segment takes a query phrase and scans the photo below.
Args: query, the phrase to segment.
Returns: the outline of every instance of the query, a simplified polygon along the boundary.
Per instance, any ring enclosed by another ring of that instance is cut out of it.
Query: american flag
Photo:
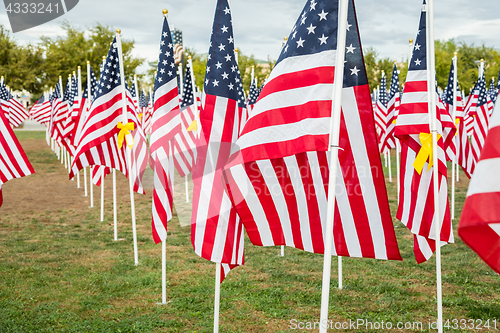
[[[451,117],[440,100],[437,104],[438,132],[440,136],[438,143],[438,166],[433,165],[431,169],[428,160],[432,155],[424,158],[418,163],[417,154],[422,153],[427,149],[432,151],[432,137],[430,133],[428,97],[426,38],[426,13],[424,0],[417,37],[415,43],[405,86],[399,115],[396,121],[395,135],[402,141],[400,184],[400,197],[397,217],[414,235],[414,251],[417,262],[421,263],[429,259],[434,251],[436,237],[435,228],[431,227],[434,221],[435,209],[439,210],[441,229],[440,241],[447,243],[453,243],[453,232],[451,224],[447,187],[447,175],[445,151],[454,136],[456,129]],[[440,207],[434,207],[433,172],[433,167],[438,167],[439,175],[439,197]],[[433,89],[432,93],[438,94]]]
[[[78,110],[79,103],[75,104],[75,99],[78,95],[78,84],[77,80],[75,76],[73,76],[71,82],[71,87],[68,94],[68,109],[67,117],[65,121],[63,138],[67,141],[69,146],[74,147],[74,138],[79,115]]]
[[[385,73],[382,74],[381,82],[377,101],[375,107],[375,122],[378,135],[379,149],[381,153],[386,151],[382,150],[383,139],[385,135],[387,128],[387,107],[389,99],[388,98],[386,80]]]
[[[111,173],[111,169],[109,167],[103,166],[94,166],[90,169],[92,169],[91,178],[92,183],[97,186],[101,186],[102,180],[106,176]]]
[[[173,47],[174,57],[175,63],[176,65],[182,62],[183,60],[184,51],[183,46],[183,38],[182,31],[176,28],[171,31]]]
[[[203,258],[217,263],[221,263],[224,268],[223,279],[229,268],[244,264],[244,248],[243,227],[224,188],[222,177],[222,169],[228,161],[232,147],[238,137],[239,119],[245,100],[242,87],[240,74],[234,51],[234,41],[230,6],[227,0],[218,0],[216,7],[204,84],[204,93],[202,99],[202,109],[200,113],[201,133],[198,148],[196,165],[192,176],[194,184],[191,238],[195,253]]]
[[[495,78],[492,78],[490,84],[490,85],[488,92],[488,96],[489,94],[491,101],[492,99],[493,104],[495,104],[497,95],[498,95],[498,91],[495,84]]]
[[[55,89],[51,97],[52,103],[51,120],[50,129],[51,137],[60,145],[64,145],[63,135],[64,131],[64,122],[68,109],[67,98],[65,101],[61,88],[60,80],[56,85]]]
[[[48,98],[46,98],[45,93],[39,98],[39,100],[32,107],[30,111],[30,115],[31,119],[47,126],[50,121],[51,106]]]
[[[79,143],[81,138],[82,131],[90,109],[93,100],[93,96],[97,91],[97,80],[95,75],[91,67],[89,65],[90,79],[90,88],[91,90],[89,99],[88,84],[86,83],[78,109],[76,110],[78,114],[77,113],[76,119],[77,119],[75,132],[73,141],[73,145],[76,147]]]
[[[486,136],[488,132],[489,122],[489,118],[493,110],[494,105],[490,97],[487,92],[484,74],[479,79],[476,85],[477,95],[477,105],[469,110],[469,114],[473,116],[474,122],[473,133],[471,137],[472,154],[475,161],[479,160],[482,148],[484,144]]]
[[[336,1],[308,1],[299,17],[263,90],[237,143],[242,151],[224,171],[231,199],[253,244],[263,246],[285,245],[316,253],[324,253],[324,245],[327,212],[329,172],[328,150],[335,62],[337,51],[338,10]],[[392,222],[379,152],[373,112],[353,1],[349,1],[346,48],[345,69],[342,94],[342,113],[340,127],[340,148],[338,160],[337,192],[335,204],[333,254],[341,256],[401,260]]]
[[[457,136],[454,140],[455,146],[456,144],[457,163],[461,166],[468,178],[470,178],[475,169],[475,162],[472,153],[471,145],[466,132],[464,121],[464,107],[459,86],[457,81],[457,90],[456,95],[457,99],[456,104],[455,116],[457,127]],[[447,108],[449,114],[452,114],[453,110],[453,96],[454,66],[452,60],[448,83],[442,98]],[[452,155],[448,149],[446,152],[448,156]]]
[[[254,79],[251,84],[247,101],[246,102],[246,112],[243,114],[240,125],[240,133],[243,128],[248,118],[248,117],[252,110],[254,105],[257,101],[259,96],[259,91],[257,83],[257,78],[254,78]]]
[[[498,171],[500,167],[499,163],[500,159],[500,106],[497,104],[490,120],[490,127],[480,159],[477,163],[475,172],[470,182],[469,187],[458,227],[458,232],[461,239],[485,261],[494,271],[500,274],[500,262],[498,254],[500,250],[500,175]]]
[[[470,93],[465,104],[464,115],[464,122],[466,130],[468,136],[472,136],[474,131],[475,121],[475,113],[477,108],[477,104],[479,95],[479,79],[473,88]]]
[[[386,129],[382,135],[381,144],[381,152],[385,152],[396,147],[396,140],[394,136],[395,122],[397,117],[399,113],[400,100],[399,83],[399,78],[398,71],[396,63],[394,65],[391,81],[391,84],[388,98],[387,109],[387,114],[385,127]]]
[[[17,100],[9,91],[9,121],[14,128],[17,127],[28,118],[29,114],[27,110],[22,104],[19,100]]]
[[[142,177],[147,164],[147,146],[130,94],[126,89],[126,100],[122,101],[122,89],[120,77],[120,71],[118,51],[115,37],[109,50],[102,74],[98,81],[92,104],[84,123],[70,174],[70,179],[82,168],[92,165],[98,165],[105,166],[119,170],[127,176],[132,178],[134,191],[143,194]],[[126,161],[126,154],[127,144],[119,145],[119,132],[123,130],[117,127],[123,118],[122,111],[123,102],[126,105],[128,124],[121,124],[127,126],[134,126],[130,131],[134,141],[132,149],[130,167]]]
[[[35,172],[26,155],[15,135],[5,115],[5,111],[0,106],[0,207],[3,203],[2,184],[12,179],[30,175]]]
[[[198,102],[195,98],[196,93],[193,89],[193,83],[191,73],[191,64],[189,60],[186,66],[186,73],[184,79],[181,101],[180,107],[181,109],[181,131],[175,136],[173,141],[174,151],[174,164],[176,169],[182,177],[183,177],[190,173],[196,160],[196,144],[198,136],[198,132],[194,130],[188,130],[200,111],[197,108]]]
[[[172,209],[173,201],[172,194],[170,162],[172,158],[171,149],[171,141],[176,134],[180,131],[179,102],[176,69],[174,59],[172,36],[171,35],[166,16],[165,15],[163,22],[158,65],[154,88],[154,109],[151,121],[150,155],[150,164],[154,174],[154,186],[152,206],[152,232],[155,243],[165,241],[167,234],[167,223],[172,217]]]

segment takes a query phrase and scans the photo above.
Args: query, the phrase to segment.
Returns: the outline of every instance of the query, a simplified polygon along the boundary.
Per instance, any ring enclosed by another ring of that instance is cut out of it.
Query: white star
[[[109,88],[110,90],[111,86],[109,84],[106,86],[108,90]]]
[[[168,51],[166,51],[165,54],[166,56],[170,56],[170,52]]]
[[[352,69],[351,70],[351,75],[355,75],[358,76],[358,72],[360,71],[356,66]]]
[[[284,53],[286,53],[289,45],[288,44],[285,46]]]
[[[167,60],[166,60],[162,61],[163,66],[164,65],[167,65],[168,61],[167,63]]]
[[[169,71],[167,74],[170,76],[172,76],[173,75],[172,71]]]
[[[230,82],[228,86],[229,90],[233,90],[234,89],[234,85],[231,83]]]
[[[161,75],[162,74],[166,73],[165,72],[165,71],[162,67],[160,70]]]
[[[347,53],[354,53],[354,51],[356,48],[352,46],[352,43],[350,46],[345,49],[347,49]]]
[[[311,22],[311,24],[308,28],[307,26],[308,34],[308,35],[312,33],[313,34],[315,34],[315,30],[316,26],[313,26]]]
[[[210,72],[210,67],[208,66],[207,65],[206,72]]]
[[[107,69],[105,69],[105,73],[109,73],[109,70]]]
[[[211,58],[211,54],[208,54],[208,60],[212,59]]]
[[[230,13],[230,9],[226,7],[224,10],[225,14],[226,15]]]
[[[324,12],[324,10],[322,10],[322,13],[318,14],[320,18],[320,21],[324,20],[322,19],[326,20],[326,15],[327,17],[328,12]]]
[[[421,64],[421,60],[417,59],[415,61],[415,65],[418,66],[422,65]]]
[[[170,67],[173,68],[175,67],[175,64],[174,63],[170,63]]]
[[[327,39],[329,38],[328,36],[324,36],[324,33],[321,38],[317,38],[320,40],[320,45],[326,44],[327,43]]]
[[[223,33],[227,33],[228,31],[228,27],[227,27],[224,25],[221,29]]]
[[[315,8],[317,4],[314,0],[311,0],[310,9],[310,10],[314,10],[317,8]]]
[[[167,32],[163,32],[163,37],[167,37],[168,35],[168,33]]]
[[[220,69],[222,67],[222,63],[218,62],[216,64],[217,69]]]
[[[301,25],[305,24],[305,22],[307,17],[305,15],[304,17],[302,17],[300,26]]]
[[[303,47],[303,42],[304,44],[305,40],[302,40],[300,37],[299,40],[297,42],[298,46],[297,44],[297,48],[299,47]]]
[[[158,82],[162,82],[162,78],[160,77],[158,77]]]
[[[231,35],[229,39],[228,37],[228,41],[231,45],[232,44],[234,40],[232,36]]]
[[[220,81],[214,80],[213,83],[214,87],[218,86],[219,82]]]
[[[162,40],[160,44],[162,46],[166,45],[164,44],[166,43]]]
[[[218,46],[220,51],[226,50],[225,49],[225,45],[223,45],[222,43]]]
[[[232,72],[235,72],[237,68],[237,67],[233,65],[231,68]]]
[[[222,75],[223,79],[228,79],[229,75],[229,73],[228,75],[225,71]]]
[[[417,44],[415,44],[415,50],[420,50],[421,45]]]
[[[207,78],[205,81],[205,85],[208,85],[209,82]]]
[[[347,31],[350,31],[350,27],[353,26],[351,24],[347,23],[347,29],[346,27]]]
[[[225,57],[226,61],[231,61],[231,57],[228,53]]]

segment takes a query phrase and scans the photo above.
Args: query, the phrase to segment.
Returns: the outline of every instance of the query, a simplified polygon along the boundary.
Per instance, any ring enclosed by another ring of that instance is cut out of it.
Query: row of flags
[[[143,193],[142,177],[148,163],[154,172],[154,186],[152,204],[152,234],[156,243],[165,242],[167,235],[167,222],[173,218],[173,168],[183,177],[191,173],[194,185],[191,224],[191,238],[194,250],[200,257],[223,265],[222,280],[229,270],[244,263],[244,229],[253,245],[264,246],[286,245],[315,253],[324,253],[329,177],[333,162],[338,169],[335,193],[333,254],[340,256],[401,260],[390,211],[380,154],[401,145],[400,197],[397,217],[414,234],[414,251],[418,263],[427,260],[435,250],[437,242],[452,243],[454,239],[449,211],[446,161],[458,155],[458,161],[469,176],[477,169],[491,170],[495,156],[493,147],[486,156],[481,151],[485,145],[495,146],[495,141],[486,139],[488,129],[499,124],[489,122],[493,107],[491,95],[487,93],[483,74],[463,109],[457,105],[458,130],[450,112],[450,85],[443,97],[437,96],[438,151],[434,151],[429,120],[429,92],[437,94],[435,87],[429,87],[429,70],[426,59],[426,31],[425,8],[422,12],[415,46],[403,92],[400,97],[398,72],[395,65],[388,95],[384,76],[379,98],[374,111],[366,74],[353,0],[349,0],[346,50],[337,50],[338,8],[336,1],[307,1],[284,46],[271,74],[260,91],[255,80],[246,99],[236,57],[230,7],[227,0],[218,0],[215,15],[202,94],[199,100],[189,60],[184,81],[178,86],[172,39],[166,15],[162,26],[158,67],[153,91],[148,98],[134,88],[128,89],[122,71],[119,40],[113,39],[98,80],[89,69],[90,91],[86,87],[80,101],[76,75],[69,79],[63,94],[61,79],[51,95],[45,93],[30,110],[31,118],[47,125],[50,136],[73,155],[70,178],[85,166],[93,166],[98,183],[101,168],[119,170],[132,179],[133,191]],[[345,72],[343,82],[338,161],[329,161],[333,81],[336,55],[345,52]],[[460,235],[473,247],[477,242],[477,225],[491,218],[475,211],[475,205],[466,203],[463,219],[470,215],[481,221],[460,230]],[[480,200],[498,189],[481,186],[482,182],[473,178],[474,190],[470,190],[467,201]],[[500,271],[490,248],[482,255],[495,270]],[[434,167],[438,170],[438,193],[433,193]],[[434,226],[437,209],[441,234],[436,236]],[[10,170],[24,169],[19,175],[27,175],[33,170],[26,166]],[[440,199],[440,207],[433,207],[436,194]],[[438,166],[432,163],[432,154],[438,155]],[[10,127],[0,133],[12,133]],[[2,182],[11,179],[3,175]]]

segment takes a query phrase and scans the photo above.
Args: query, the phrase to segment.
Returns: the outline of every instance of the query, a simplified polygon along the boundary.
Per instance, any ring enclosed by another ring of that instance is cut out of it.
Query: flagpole
[[[437,322],[438,333],[443,333],[442,310],[441,251],[441,244],[440,240],[441,228],[441,222],[439,208],[439,178],[437,134],[436,100],[435,81],[435,58],[434,35],[434,0],[428,0],[426,8],[427,26],[427,59],[428,71],[427,71],[430,120],[430,129],[432,134],[433,150],[433,180],[434,202],[434,217],[436,253],[436,281],[437,287],[436,292],[438,317]]]
[[[101,222],[104,221],[104,169],[102,166],[101,171],[101,218]]]
[[[219,331],[219,318],[220,298],[220,288],[221,282],[220,284],[221,276],[221,263],[216,263],[215,289],[214,308],[214,328],[213,332],[218,333]]]
[[[125,137],[126,142],[124,142],[127,146],[126,148],[128,164],[128,174],[130,193],[131,211],[132,221],[133,237],[134,257],[136,267],[139,263],[138,259],[137,240],[136,220],[135,211],[135,205],[132,176],[131,167],[132,153],[129,144],[127,136],[133,137],[129,132]],[[121,41],[121,36],[120,38],[121,31],[119,28],[117,31],[116,38],[118,51],[120,72],[120,76],[122,91],[122,109],[123,125],[128,124],[127,110],[126,105],[127,101],[126,99],[125,82],[123,60]]]
[[[340,126],[342,90],[343,86],[344,66],[347,24],[348,6],[348,0],[339,0],[339,9],[337,45],[337,54],[335,67],[332,103],[332,113],[330,127],[330,142],[329,150],[331,155],[330,162],[330,169],[328,195],[328,206],[326,227],[322,288],[320,326],[320,333],[326,333],[327,329],[329,302],[331,267],[333,240],[333,232],[336,180],[338,169],[338,158]],[[341,262],[339,259],[339,268]],[[341,277],[339,274],[339,283]]]
[[[409,51],[408,64],[408,68],[410,65],[413,53],[413,39],[409,39]]]
[[[90,208],[93,208],[94,206],[93,186],[93,184],[92,179],[94,166],[90,166],[89,168],[90,178]]]
[[[166,239],[162,241],[162,303],[163,305],[167,304],[166,299]]]
[[[61,164],[64,164],[65,158],[65,151],[64,146],[61,146],[60,156],[61,158]],[[60,86],[61,98],[65,97],[64,96],[64,89],[62,85],[62,76],[59,76],[59,82]]]
[[[453,66],[454,70],[453,77],[453,95],[452,116],[454,125],[456,120],[457,96],[457,52],[455,52],[453,59]],[[454,220],[455,218],[455,172],[459,151],[457,150],[454,157],[452,161],[452,175],[451,180],[452,178],[451,185],[452,186],[451,193],[451,219]],[[456,143],[458,137],[454,135],[453,140],[455,144],[455,147],[459,147]]]
[[[118,241],[117,234],[117,207],[116,188],[116,169],[113,168],[112,170],[113,176],[113,211],[114,231],[114,241]]]
[[[82,91],[81,72],[81,66],[79,66],[77,67],[78,75],[78,99],[79,103],[78,104],[81,109],[82,107],[82,111],[83,111],[82,98]],[[81,188],[79,171],[78,169],[76,173],[77,177],[77,188]],[[77,123],[76,126],[78,125]]]

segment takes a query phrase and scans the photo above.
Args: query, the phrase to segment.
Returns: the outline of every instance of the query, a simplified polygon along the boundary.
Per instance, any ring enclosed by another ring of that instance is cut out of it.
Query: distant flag
[[[122,89],[120,77],[118,50],[115,37],[109,50],[103,70],[98,82],[94,99],[83,126],[70,173],[70,179],[82,168],[93,165],[100,165],[119,170],[133,180],[133,191],[144,194],[142,183],[142,176],[146,167],[147,159],[147,147],[130,94],[126,91],[125,101],[122,100]],[[126,155],[126,146],[132,146],[131,165],[127,166]],[[124,102],[126,105],[128,124],[122,124],[122,106]],[[124,138],[129,132],[133,138],[133,145]]]
[[[165,241],[167,234],[167,223],[172,217],[172,210],[173,200],[170,173],[172,155],[171,150],[172,145],[171,141],[176,134],[180,131],[179,102],[176,69],[174,59],[174,52],[172,38],[168,23],[167,17],[164,16],[160,46],[160,51],[156,77],[154,87],[154,108],[151,121],[150,154],[150,165],[154,173],[154,184],[152,208],[152,230],[153,238],[156,244]]]
[[[193,83],[191,73],[191,65],[189,60],[186,66],[186,73],[184,79],[181,101],[180,107],[181,109],[181,130],[174,138],[173,142],[174,152],[174,164],[179,174],[183,177],[190,173],[196,160],[196,144],[198,136],[198,132],[193,129],[188,130],[193,122],[196,118],[198,113],[196,95],[196,93],[193,89]]]
[[[475,161],[479,160],[482,148],[484,144],[486,136],[488,132],[489,122],[489,118],[493,110],[494,105],[490,97],[487,92],[484,72],[477,82],[476,86],[477,94],[478,94],[476,107],[468,111],[474,118],[474,122],[473,133],[471,139],[472,153]]]
[[[212,262],[221,263],[224,271],[221,276],[222,281],[230,268],[244,264],[244,246],[243,227],[224,188],[222,177],[222,169],[228,161],[232,147],[238,137],[239,118],[245,101],[241,81],[241,77],[235,57],[234,40],[230,7],[227,0],[218,0],[216,7],[206,71],[200,117],[201,133],[198,148],[196,165],[192,176],[194,185],[191,227],[191,240],[196,254]]]
[[[387,113],[385,126],[386,130],[382,135],[381,144],[381,152],[385,152],[391,149],[396,148],[396,140],[394,136],[394,132],[396,119],[399,113],[400,99],[399,84],[399,80],[398,71],[396,63],[394,65],[391,81],[391,84],[388,98],[387,109]]]
[[[29,115],[27,110],[22,104],[19,100],[17,100],[9,91],[9,121],[14,128],[17,127],[28,118]]]
[[[182,62],[183,60],[184,51],[183,46],[183,38],[182,31],[176,28],[171,31],[171,32],[173,44],[174,60],[176,65]]]
[[[382,75],[378,99],[375,106],[375,122],[378,135],[379,149],[380,153],[387,152],[382,150],[383,140],[384,136],[386,136],[387,124],[387,116],[388,116],[387,112],[388,98],[386,80],[385,73],[382,71]]]
[[[430,134],[428,96],[426,41],[426,15],[425,6],[422,10],[419,27],[408,72],[399,114],[396,121],[395,135],[400,139],[402,143],[399,205],[396,217],[414,233],[414,249],[415,257],[418,263],[424,262],[430,258],[437,247],[435,243],[436,237],[434,225],[435,208],[439,210],[441,229],[440,241],[447,243],[454,242],[448,198],[446,160],[445,151],[453,138],[456,129],[451,117],[437,95],[438,139],[438,166],[432,165],[432,135]],[[439,173],[439,197],[440,207],[434,207],[433,167],[438,167]]]
[[[32,120],[36,121],[41,124],[44,124],[46,127],[50,121],[50,117],[51,107],[48,97],[47,99],[45,95],[45,92],[32,107],[30,111],[30,116]]]
[[[251,84],[248,98],[246,102],[246,111],[243,115],[240,125],[240,133],[243,129],[244,125],[246,122],[254,106],[258,99],[259,95],[259,91],[257,83],[257,78],[254,78],[253,82]]]
[[[500,107],[497,103],[496,109],[490,120],[490,128],[485,141],[483,150],[480,159],[477,163],[475,172],[470,182],[469,187],[458,227],[458,232],[461,239],[487,263],[496,273],[500,274],[500,174],[498,171],[500,168]]]
[[[466,132],[464,120],[464,107],[459,86],[457,81],[457,88],[456,97],[457,95],[456,115],[455,113],[457,128],[457,137],[455,141],[456,145],[456,153],[458,158],[457,162],[461,166],[468,178],[474,173],[475,163],[472,153],[471,145]],[[443,101],[447,108],[449,114],[452,114],[453,108],[454,67],[452,62],[450,69],[448,84],[443,95]],[[450,155],[448,152],[447,150],[447,154]]]
[[[224,171],[230,198],[243,222],[248,235],[254,245],[265,246],[285,245],[316,253],[325,253],[324,245],[327,212],[329,172],[328,152],[335,61],[337,50],[338,10],[336,1],[320,1],[312,3],[308,1],[291,32],[275,66],[254,107],[238,141],[239,153]],[[349,1],[346,48],[345,69],[342,93],[342,113],[340,127],[340,149],[338,159],[337,190],[332,254],[340,256],[401,260],[390,212],[374,121],[374,117],[353,1]],[[362,170],[373,170],[367,173]]]
[[[6,117],[2,106],[0,109],[0,207],[3,202],[2,185],[9,180],[22,177],[27,176],[35,172],[18,140],[13,131]]]
[[[73,109],[78,113],[76,117],[77,120],[73,142],[73,145],[76,147],[79,143],[81,138],[83,127],[88,116],[93,99],[93,95],[97,92],[97,80],[92,68],[89,65],[90,77],[90,87],[91,91],[89,95],[88,88],[88,84],[86,83],[83,91],[81,100],[79,106],[77,110]]]

